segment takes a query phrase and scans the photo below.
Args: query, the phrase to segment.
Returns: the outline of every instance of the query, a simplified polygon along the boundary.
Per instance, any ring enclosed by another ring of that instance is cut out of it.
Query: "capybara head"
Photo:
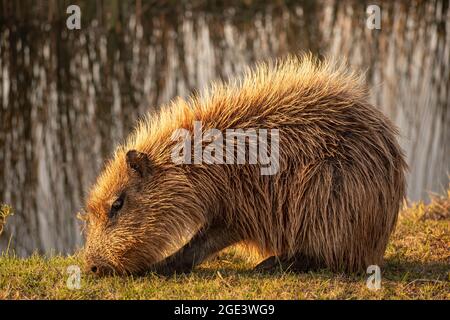
[[[200,212],[199,208],[195,207],[196,200],[189,182],[180,168],[169,164],[155,164],[146,153],[133,150],[124,150],[119,148],[100,176],[89,194],[86,206],[87,225],[86,244],[84,252],[86,267],[91,271],[99,275],[115,272],[119,274],[138,273],[149,270],[151,266],[173,252],[196,227],[192,225],[192,219],[186,219],[186,212]]]

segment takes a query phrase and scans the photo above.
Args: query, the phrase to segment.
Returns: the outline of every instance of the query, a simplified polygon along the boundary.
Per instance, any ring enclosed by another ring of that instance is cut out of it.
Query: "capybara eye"
[[[124,197],[122,195],[114,201],[111,207],[111,209],[109,215],[110,218],[114,217],[123,206],[124,201]]]

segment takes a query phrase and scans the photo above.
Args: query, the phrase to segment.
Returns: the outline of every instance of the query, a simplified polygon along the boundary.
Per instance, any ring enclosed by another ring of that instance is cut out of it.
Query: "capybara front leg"
[[[238,240],[234,233],[223,227],[209,227],[195,235],[185,246],[157,265],[155,271],[158,273],[167,275],[175,273],[188,273],[196,266],[212,255],[231,245],[236,243]]]
[[[312,271],[316,271],[327,266],[318,259],[309,257],[303,254],[298,254],[290,258],[286,256],[272,256],[264,260],[258,264],[255,268],[256,271],[263,272],[288,271],[297,272],[302,273]]]

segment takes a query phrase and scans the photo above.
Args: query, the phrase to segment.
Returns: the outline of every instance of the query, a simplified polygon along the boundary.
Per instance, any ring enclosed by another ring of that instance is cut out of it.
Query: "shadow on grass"
[[[179,279],[179,280],[196,278],[199,279],[208,279],[234,277],[238,278],[274,280],[289,277],[296,277],[307,280],[315,279],[318,280],[326,280],[333,279],[346,282],[358,282],[365,281],[369,275],[365,273],[354,273],[350,274],[342,273],[336,273],[325,269],[313,272],[300,273],[278,269],[271,272],[261,272],[254,270],[251,264],[240,261],[233,263],[228,262],[224,265],[219,257],[209,262],[196,268],[192,272],[185,274],[176,274],[169,276],[164,276],[152,273],[145,274],[143,277],[155,277],[168,280]],[[397,282],[402,281],[429,281],[444,282],[449,281],[449,264],[444,262],[435,262],[401,261],[397,259],[386,259],[384,264],[381,268],[382,277],[384,280]]]
[[[401,261],[397,259],[387,259],[385,265],[382,269],[383,277],[387,279],[395,281],[413,279],[420,279],[427,280],[425,279],[436,280],[449,281],[450,263],[441,261],[437,262],[406,261]]]

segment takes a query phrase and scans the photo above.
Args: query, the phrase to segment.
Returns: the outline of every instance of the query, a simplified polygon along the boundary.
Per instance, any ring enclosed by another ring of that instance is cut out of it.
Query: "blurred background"
[[[83,204],[85,194],[115,145],[129,133],[138,117],[177,96],[187,97],[192,90],[201,90],[214,79],[224,79],[237,74],[256,61],[309,50],[319,56],[331,55],[347,59],[351,66],[366,72],[372,102],[394,121],[401,130],[400,142],[407,155],[410,168],[408,176],[408,199],[415,201],[428,199],[429,192],[442,192],[449,184],[450,158],[450,11],[448,0],[418,1],[263,1],[254,0],[212,1],[124,1],[0,0],[0,202],[12,205],[15,215],[10,218],[0,241],[0,251],[13,250],[22,257],[36,251],[43,253],[70,253],[82,245],[82,238],[76,214]],[[70,30],[66,27],[67,7],[75,3],[81,8],[81,30]],[[381,30],[366,28],[367,6],[373,4],[381,7]]]

